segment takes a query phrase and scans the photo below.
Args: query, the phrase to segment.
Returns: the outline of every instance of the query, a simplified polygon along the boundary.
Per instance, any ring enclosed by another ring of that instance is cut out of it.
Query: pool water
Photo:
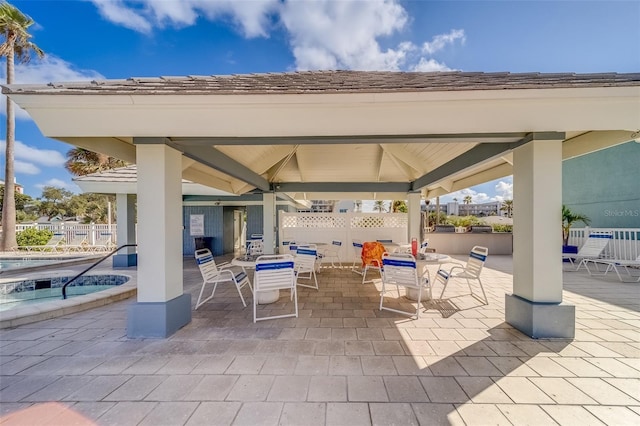
[[[45,278],[31,279],[11,282],[7,282],[0,284],[0,311],[4,311],[22,306],[54,300],[62,300],[62,287],[73,277],[53,277],[51,278]],[[90,275],[80,277],[69,286],[67,288],[67,297],[70,298],[76,296],[98,292],[123,284],[129,280],[129,276],[119,275]]]
[[[0,260],[0,269],[8,269],[26,267],[37,266],[51,264],[56,263],[60,261],[60,259],[26,259],[22,258],[10,259],[5,258]]]

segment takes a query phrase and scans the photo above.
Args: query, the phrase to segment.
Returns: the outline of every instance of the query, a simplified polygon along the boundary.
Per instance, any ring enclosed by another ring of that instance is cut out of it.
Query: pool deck
[[[465,294],[466,285],[450,285],[444,300],[426,303],[427,311],[418,320],[378,310],[379,296],[376,283],[360,284],[361,277],[346,269],[323,269],[318,276],[320,291],[299,288],[300,317],[265,321],[253,324],[251,306],[243,308],[235,289],[219,288],[215,299],[194,312],[192,322],[167,339],[128,339],[126,335],[126,311],[133,298],[35,323],[0,330],[0,423],[10,425],[66,424],[133,425],[330,425],[413,424],[478,425],[493,424],[640,425],[640,284],[620,283],[615,275],[594,278],[583,272],[564,272],[564,300],[576,306],[576,339],[530,339],[504,322],[504,295],[512,290],[512,256],[490,256],[482,275],[490,304],[485,306]],[[202,282],[194,259],[184,259],[184,287],[195,303]],[[278,303],[262,306],[261,311],[290,309],[289,297],[283,295]]]

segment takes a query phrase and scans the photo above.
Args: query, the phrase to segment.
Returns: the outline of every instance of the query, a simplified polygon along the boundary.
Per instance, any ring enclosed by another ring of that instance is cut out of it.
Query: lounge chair
[[[225,283],[234,283],[242,302],[245,308],[247,306],[241,291],[242,287],[247,285],[253,293],[247,274],[243,271],[235,272],[230,269],[233,266],[227,262],[217,265],[209,249],[200,249],[195,251],[195,258],[203,279],[201,290],[195,306],[196,311],[202,305],[213,298],[218,284]],[[212,284],[213,288],[210,295],[203,299],[205,288],[208,284]]]
[[[590,260],[597,259],[601,257],[605,249],[613,238],[612,232],[598,232],[596,233],[591,233],[587,239],[587,240],[579,250],[578,253],[571,254],[567,253],[563,254],[563,259],[568,259],[572,266],[575,266],[575,261],[579,260],[578,266],[574,269],[577,271],[584,265],[586,269],[586,260]]]
[[[93,245],[88,246],[88,250],[95,252],[106,252],[116,247],[112,240],[112,233],[101,233],[99,238],[95,242]]]
[[[59,252],[60,249],[62,249],[62,244],[65,238],[65,234],[61,233],[55,233],[49,240],[46,244],[42,245],[36,245],[18,246],[14,248],[14,251],[26,250],[28,252],[37,252],[41,253],[46,252]]]
[[[77,232],[71,240],[67,244],[66,242],[62,247],[65,253],[73,252],[85,251],[88,247],[87,242],[87,232]]]
[[[630,267],[640,267],[640,255],[634,260],[610,259],[585,259],[584,262],[587,270],[591,276],[604,276],[613,269],[621,282],[640,282],[640,276],[634,277],[629,270]],[[604,272],[600,272],[598,268],[598,264],[606,265],[606,268]],[[595,268],[598,273],[594,273],[588,266],[589,263],[593,263]],[[622,268],[626,275],[626,280],[620,273],[620,268]]]

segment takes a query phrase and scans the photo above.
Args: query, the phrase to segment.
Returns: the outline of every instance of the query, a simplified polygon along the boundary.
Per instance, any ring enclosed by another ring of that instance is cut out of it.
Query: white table
[[[450,262],[452,258],[448,255],[435,253],[418,253],[418,256],[416,256],[416,265],[419,271],[424,271],[424,268],[432,265],[436,265],[439,267],[441,264]],[[407,288],[406,294],[408,299],[414,300],[418,300],[418,290],[413,288]],[[421,296],[422,301],[429,300],[428,293],[424,291]],[[436,276],[430,273],[432,283]],[[418,278],[422,279],[421,274]]]
[[[231,260],[231,264],[237,266],[241,267],[246,274],[246,269],[255,269],[257,259],[260,255],[242,255]],[[260,292],[258,296],[258,304],[268,304],[276,302],[280,296],[279,290],[276,290]]]

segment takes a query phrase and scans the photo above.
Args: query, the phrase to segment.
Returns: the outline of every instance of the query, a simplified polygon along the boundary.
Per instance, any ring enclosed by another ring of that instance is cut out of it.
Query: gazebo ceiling
[[[345,72],[328,71],[299,73],[118,80],[42,85],[10,85],[2,91],[29,112],[45,135],[135,163],[136,144],[164,143],[184,153],[183,178],[236,195],[255,190],[282,192],[296,199],[404,199],[408,192],[419,191],[428,198],[512,174],[511,152],[521,144],[548,139],[563,140],[564,157],[571,157],[629,141],[640,126],[640,74],[528,74]]]

